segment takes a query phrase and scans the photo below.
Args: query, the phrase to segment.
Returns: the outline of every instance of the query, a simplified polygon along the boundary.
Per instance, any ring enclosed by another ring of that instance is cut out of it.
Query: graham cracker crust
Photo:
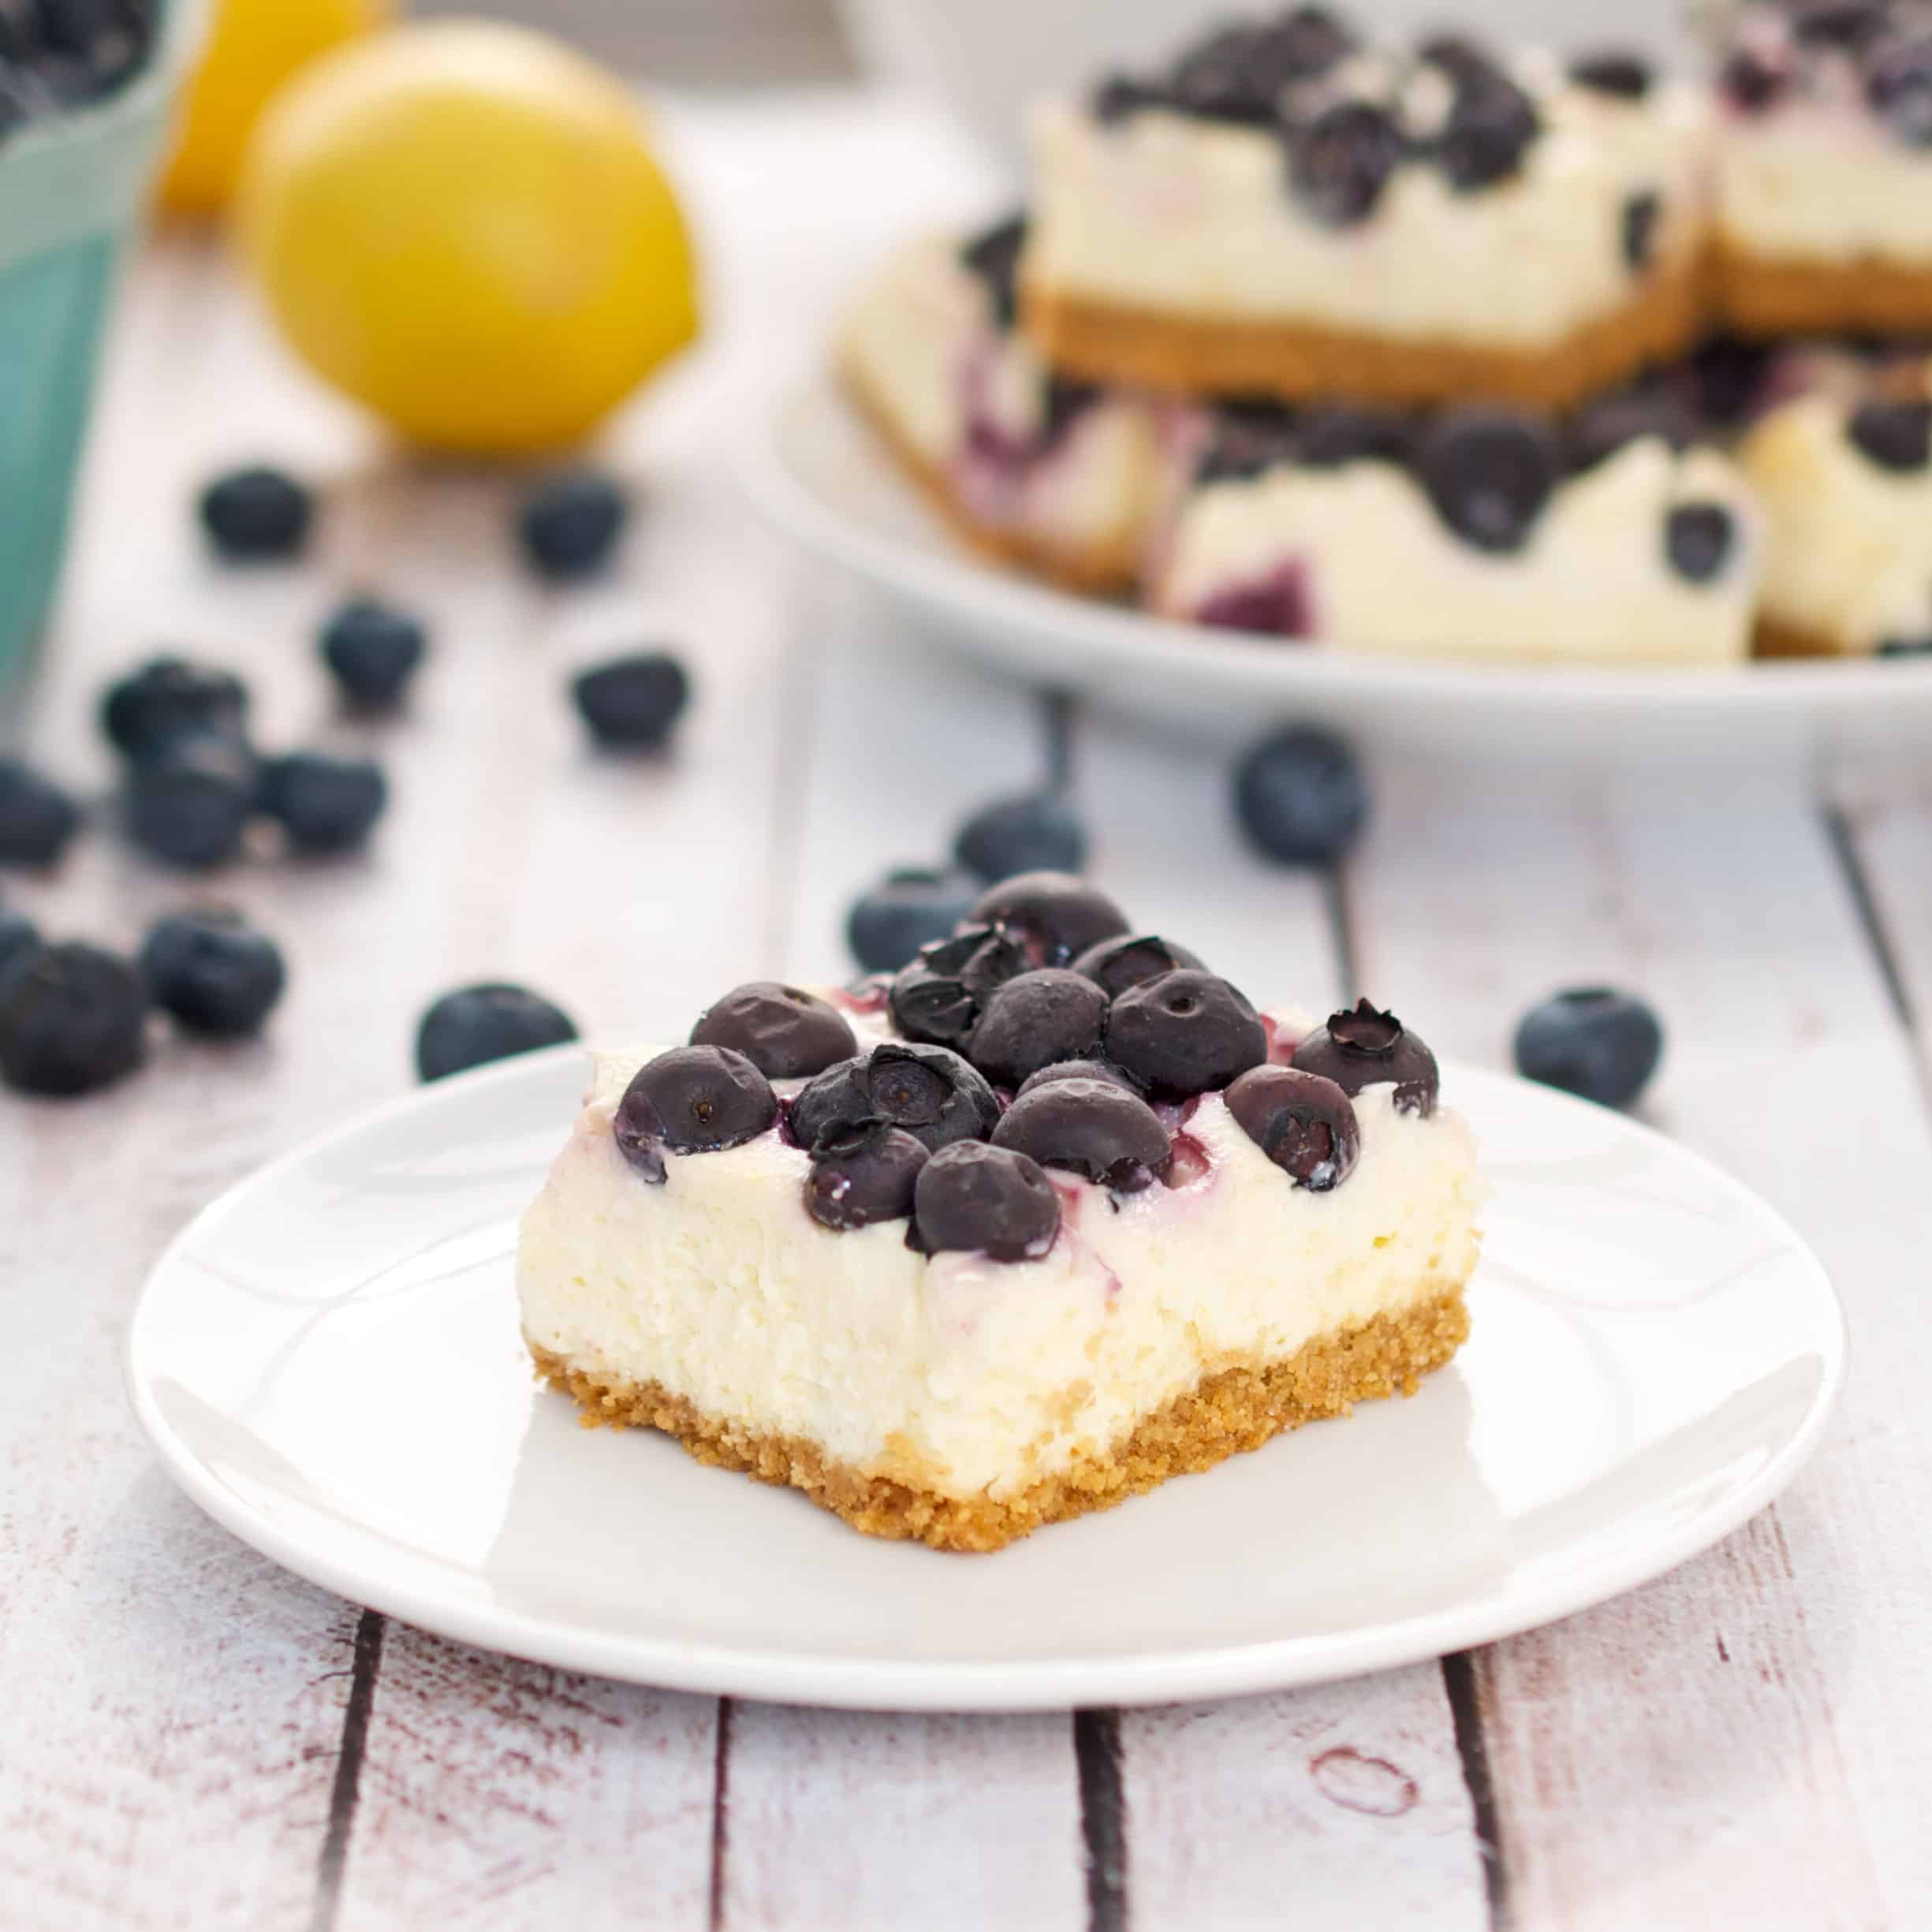
[[[1441,340],[1401,341],[1293,323],[1218,319],[1121,308],[1023,283],[1020,292],[1022,324],[1043,356],[1060,371],[1078,378],[1185,394],[1272,395],[1289,401],[1343,394],[1369,402],[1410,405],[1482,397],[1555,408],[1571,405],[1649,363],[1682,353],[1696,340],[1703,316],[1702,263],[1695,259],[1656,275],[1631,304],[1545,349],[1527,351]]]
[[[1141,557],[1137,535],[1119,534],[1107,543],[1084,547],[1069,546],[1021,531],[988,524],[973,517],[941,470],[916,451],[899,432],[890,413],[850,363],[841,360],[838,372],[842,387],[867,423],[943,522],[967,546],[990,561],[1039,577],[1080,595],[1113,597],[1132,589],[1138,579]]]
[[[1739,333],[1755,336],[1844,332],[1904,334],[1932,330],[1932,263],[1911,267],[1876,256],[1859,257],[1848,263],[1757,256],[1721,243],[1713,252],[1711,279],[1715,302],[1725,323]]]
[[[1468,1315],[1460,1283],[1357,1327],[1329,1331],[1285,1359],[1227,1365],[1142,1421],[1108,1451],[1083,1453],[1067,1468],[1008,1498],[953,1496],[921,1486],[910,1467],[890,1475],[838,1462],[809,1440],[759,1434],[709,1416],[658,1383],[611,1382],[578,1370],[533,1342],[528,1345],[542,1378],[579,1401],[585,1426],[651,1427],[675,1437],[697,1460],[799,1490],[862,1531],[888,1539],[916,1539],[938,1550],[990,1552],[1048,1524],[1110,1506],[1180,1475],[1199,1471],[1308,1422],[1343,1414],[1359,1401],[1415,1391],[1423,1377],[1452,1358],[1469,1331]]]

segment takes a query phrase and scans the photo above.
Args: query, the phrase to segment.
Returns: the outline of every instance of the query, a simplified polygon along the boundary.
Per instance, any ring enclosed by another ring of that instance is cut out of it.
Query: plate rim
[[[1497,663],[1414,658],[1386,652],[1354,652],[1248,638],[1061,590],[979,558],[960,545],[930,552],[885,533],[819,494],[788,456],[785,427],[803,409],[831,406],[859,421],[828,373],[819,368],[776,386],[738,449],[737,473],[748,498],[769,524],[815,557],[839,566],[895,598],[946,619],[960,635],[1016,636],[1123,673],[1151,668],[1172,673],[1181,654],[1214,673],[1259,684],[1257,666],[1266,661],[1283,701],[1356,700],[1382,707],[1414,703],[1528,711],[1565,707],[1652,716],[1660,705],[1683,717],[1792,718],[1815,723],[1865,712],[1900,698],[1932,702],[1932,664],[1875,658],[1751,660],[1724,667]],[[992,654],[1010,665],[1013,652],[996,646]]]
[[[1098,1658],[937,1663],[884,1658],[807,1658],[768,1647],[609,1635],[479,1603],[450,1602],[383,1573],[379,1562],[322,1553],[252,1505],[187,1446],[160,1413],[142,1369],[143,1330],[165,1279],[209,1221],[241,1195],[271,1185],[289,1169],[448,1094],[539,1078],[568,1060],[580,1061],[595,1044],[575,1041],[468,1071],[370,1106],[249,1171],[198,1210],[170,1239],[147,1273],[125,1324],[120,1353],[124,1384],[136,1418],[162,1468],[193,1504],[237,1539],[299,1577],[353,1602],[443,1637],[527,1661],[655,1688],[800,1706],[886,1711],[1014,1712],[1147,1705],[1281,1691],[1425,1662],[1562,1621],[1647,1583],[1714,1546],[1773,1501],[1815,1453],[1843,1392],[1850,1343],[1844,1302],[1823,1262],[1779,1209],[1705,1155],[1642,1121],[1617,1115],[1622,1129],[1662,1147],[1724,1190],[1750,1203],[1809,1265],[1825,1318],[1821,1381],[1801,1423],[1761,1467],[1721,1500],[1639,1547],[1563,1573],[1502,1615],[1490,1596],[1342,1633]],[[1445,1059],[1445,1076],[1533,1090],[1542,1102],[1602,1113],[1593,1103],[1494,1069]]]

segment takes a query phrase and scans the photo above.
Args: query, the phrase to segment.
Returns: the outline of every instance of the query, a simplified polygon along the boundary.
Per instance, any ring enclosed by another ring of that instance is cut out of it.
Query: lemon
[[[208,41],[186,93],[175,142],[159,189],[161,205],[170,213],[203,217],[218,213],[229,200],[249,135],[267,101],[287,78],[318,54],[382,24],[392,13],[391,0],[214,0]]]
[[[676,197],[647,147],[636,103],[617,80],[546,35],[506,25],[454,20],[400,28],[325,55],[284,90],[261,123],[245,159],[237,210],[243,251],[289,341],[316,371],[418,442],[452,452],[496,456],[538,452],[578,439],[696,330],[692,247]]]

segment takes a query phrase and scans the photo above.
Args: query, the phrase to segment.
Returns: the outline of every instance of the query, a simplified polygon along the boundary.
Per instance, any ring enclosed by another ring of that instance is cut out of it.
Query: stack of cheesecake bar
[[[1663,76],[1635,54],[1606,51],[1566,61],[1449,35],[1389,49],[1318,6],[1215,32],[1155,76],[1117,76],[1035,115],[1031,209],[976,236],[922,237],[886,262],[850,308],[838,349],[847,389],[950,521],[977,547],[1082,592],[1132,599],[1158,615],[1353,651],[1495,660],[1716,665],[1759,655],[1842,655],[1932,650],[1932,365],[1915,336],[1932,338],[1932,0],[1755,0],[1731,13],[1712,81]]]

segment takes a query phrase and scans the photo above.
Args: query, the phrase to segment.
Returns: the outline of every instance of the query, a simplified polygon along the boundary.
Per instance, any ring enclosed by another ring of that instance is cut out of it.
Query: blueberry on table
[[[644,1065],[632,1080],[615,1112],[613,1132],[620,1151],[646,1180],[659,1184],[666,1179],[665,1151],[695,1154],[719,1151],[740,1145],[771,1128],[778,1114],[778,1101],[766,1077],[742,1054],[716,1046],[687,1046],[669,1050]]]
[[[860,967],[867,972],[894,973],[907,964],[924,945],[946,938],[964,919],[983,887],[979,879],[961,872],[907,868],[895,871],[854,901],[847,916],[847,942]]]
[[[1042,1257],[1051,1247],[1060,1223],[1059,1196],[1038,1165],[1022,1153],[978,1141],[961,1141],[934,1155],[919,1172],[915,1191],[914,1243],[927,1254],[957,1251],[983,1253],[994,1261],[1013,1262]]]
[[[1377,1009],[1363,998],[1354,1009],[1338,1011],[1297,1044],[1291,1062],[1296,1069],[1331,1080],[1352,1098],[1368,1086],[1392,1082],[1395,1086],[1394,1103],[1398,1110],[1428,1117],[1435,1111],[1439,1086],[1438,1069],[1432,1050],[1391,1013]]]
[[[1234,810],[1255,849],[1287,865],[1333,865],[1354,844],[1368,817],[1368,788],[1353,753],[1337,736],[1314,725],[1295,725],[1263,739],[1244,754],[1234,769]]]
[[[71,942],[40,947],[0,979],[0,1078],[19,1091],[42,1095],[74,1096],[104,1087],[132,1071],[144,1057],[148,999],[143,978],[131,961],[92,945]]]
[[[687,706],[690,688],[688,677],[679,660],[667,653],[655,652],[621,656],[579,673],[570,686],[574,703],[595,740],[605,747],[654,749],[663,744]]]
[[[983,1006],[968,1040],[968,1057],[994,1086],[1016,1089],[1034,1072],[1058,1061],[1076,1059],[1098,1052],[1108,1014],[1109,997],[1096,982],[1067,968],[1042,968],[1019,974],[995,990]]]
[[[997,800],[976,811],[960,829],[953,853],[958,863],[990,884],[1029,871],[1080,872],[1086,861],[1087,841],[1083,825],[1069,805],[1054,794],[1039,793]]]
[[[245,736],[248,707],[248,688],[232,672],[168,655],[151,659],[110,685],[102,699],[101,721],[106,735],[122,755],[137,764],[162,758],[185,738],[214,737],[241,740]]]
[[[291,754],[269,760],[263,769],[260,796],[263,809],[282,825],[291,849],[308,854],[334,854],[359,849],[364,844],[387,804],[388,789],[382,769],[371,760],[306,752]]]
[[[177,740],[165,755],[131,770],[124,793],[124,822],[129,837],[143,852],[162,863],[188,870],[207,869],[236,856],[258,802],[259,770],[246,748],[228,740],[204,737]]]
[[[1022,873],[994,885],[975,902],[969,916],[979,924],[994,927],[1023,950],[1029,964],[1061,967],[1098,942],[1129,931],[1128,921],[1113,901],[1076,876],[1054,870]]]
[[[42,942],[37,926],[26,915],[10,907],[0,905],[0,981],[41,949]]]
[[[1613,1108],[1628,1106],[1643,1090],[1658,1065],[1663,1046],[1663,1030],[1654,1010],[1639,998],[1607,987],[1561,990],[1530,1009],[1518,1026],[1514,1044],[1516,1065],[1524,1076]]]
[[[728,1047],[747,1057],[768,1080],[815,1076],[856,1054],[857,1042],[849,1021],[826,1001],[805,990],[776,982],[751,982],[733,989],[701,1014],[690,1035],[690,1045]]]
[[[577,1039],[575,1023],[551,1001],[524,987],[506,983],[486,983],[461,988],[441,996],[427,1009],[419,1025],[416,1049],[419,1076],[431,1082],[469,1068]]]
[[[628,506],[625,493],[612,479],[595,470],[579,469],[554,476],[537,486],[524,500],[518,513],[517,528],[524,553],[532,568],[548,580],[563,581],[588,576],[603,566],[626,520]]]
[[[1009,1108],[993,1133],[994,1145],[1024,1154],[1043,1167],[1061,1168],[1120,1192],[1139,1192],[1166,1172],[1172,1158],[1172,1145],[1166,1129],[1147,1102],[1112,1080],[1067,1078],[1035,1087]]]
[[[427,641],[423,625],[408,614],[374,598],[358,597],[344,604],[324,626],[320,640],[321,656],[350,703],[370,708],[390,707],[398,701],[426,655]]]
[[[238,910],[223,905],[192,908],[163,917],[151,929],[138,960],[154,1002],[188,1031],[217,1037],[235,1037],[255,1033],[282,996],[287,980],[283,957],[274,941],[252,926]]]
[[[1338,1084],[1327,1078],[1293,1067],[1263,1065],[1243,1074],[1226,1090],[1225,1102],[1237,1124],[1269,1159],[1311,1192],[1330,1192],[1348,1177],[1359,1154],[1359,1125],[1351,1100]]]
[[[289,558],[303,545],[312,520],[313,502],[308,489],[285,472],[270,466],[255,465],[227,472],[207,485],[199,502],[201,520],[218,553],[230,561],[267,561]]]
[[[1106,1022],[1106,1055],[1157,1098],[1177,1099],[1225,1087],[1248,1069],[1267,1061],[1268,1034],[1251,1002],[1227,980],[1203,971],[1182,968],[1132,987],[1112,1001]]]
[[[837,1232],[908,1218],[913,1211],[917,1179],[929,1158],[927,1148],[912,1134],[879,1122],[822,1144],[815,1151],[803,1191],[807,1212],[819,1225]]]
[[[73,800],[63,789],[28,765],[14,759],[0,757],[0,863],[47,867],[57,861],[80,824],[80,813]]]

